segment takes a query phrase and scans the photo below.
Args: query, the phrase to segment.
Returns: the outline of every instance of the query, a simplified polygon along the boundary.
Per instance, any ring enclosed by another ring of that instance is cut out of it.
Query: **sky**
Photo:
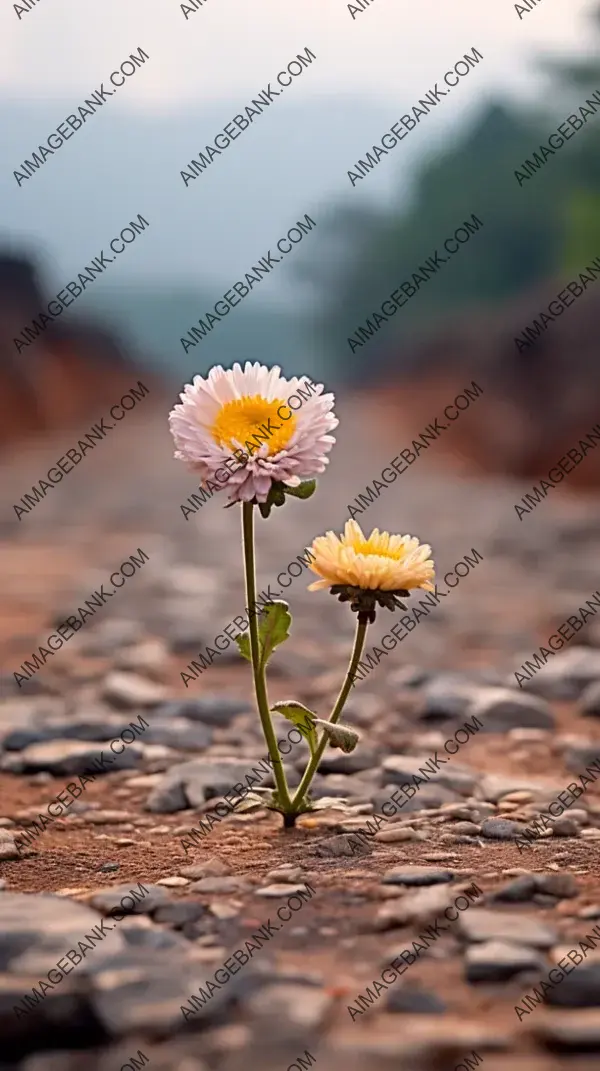
[[[58,99],[86,92],[140,44],[154,59],[143,76],[131,80],[120,107],[166,113],[187,104],[217,100],[253,90],[306,45],[319,55],[319,64],[295,91],[302,94],[359,93],[379,100],[397,95],[408,85],[428,83],[446,69],[446,63],[475,46],[487,56],[479,88],[500,85],[529,92],[535,77],[530,58],[542,48],[559,52],[581,47],[586,37],[584,14],[591,7],[590,0],[542,0],[521,18],[510,0],[375,0],[353,18],[344,0],[207,0],[186,19],[179,2],[171,0],[41,0],[19,18],[11,0],[0,0],[0,97]]]

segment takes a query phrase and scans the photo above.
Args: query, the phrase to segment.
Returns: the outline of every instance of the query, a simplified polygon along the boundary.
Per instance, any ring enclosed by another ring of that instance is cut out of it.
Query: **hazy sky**
[[[458,124],[493,96],[537,97],[561,113],[559,93],[543,94],[538,61],[541,55],[582,52],[591,35],[584,16],[599,0],[542,0],[520,19],[510,0],[374,0],[353,19],[344,0],[207,0],[185,20],[179,0],[40,0],[18,19],[12,0],[0,0],[0,105],[6,129],[5,167],[0,170],[1,236],[46,258],[50,278],[71,278],[140,208],[152,219],[153,231],[130,248],[108,278],[110,285],[141,278],[234,280],[304,213],[348,199],[349,204],[410,196],[411,173],[423,154],[449,142]],[[275,106],[188,190],[178,172],[234,116],[307,46],[317,57]],[[353,190],[346,171],[473,47],[485,58],[381,167]],[[20,188],[12,172],[78,106],[139,46],[150,57],[87,125]],[[294,302],[298,284],[287,266],[261,283],[260,300],[271,300],[287,288]],[[157,132],[169,127],[170,149],[157,144]],[[162,118],[163,123],[136,123],[139,116]],[[29,107],[10,111],[11,101]],[[172,112],[179,122],[165,123]],[[313,120],[318,105],[319,130]]]
[[[153,61],[130,82],[117,107],[167,111],[186,103],[213,101],[259,87],[306,45],[318,55],[319,61],[293,92],[305,96],[327,92],[358,92],[385,99],[413,83],[418,92],[447,69],[446,65],[475,45],[486,57],[485,69],[478,73],[478,87],[496,85],[527,86],[533,73],[528,59],[542,47],[560,51],[582,45],[587,35],[583,15],[592,5],[590,0],[542,0],[520,20],[514,3],[504,0],[372,0],[369,7],[353,19],[344,0],[203,0],[201,8],[186,19],[177,0],[42,0],[19,19],[10,0],[0,0],[0,94],[5,97],[67,97],[91,90],[140,44]]]

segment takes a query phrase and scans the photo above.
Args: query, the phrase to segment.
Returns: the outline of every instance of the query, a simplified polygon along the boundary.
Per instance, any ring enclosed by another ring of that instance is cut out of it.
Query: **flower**
[[[339,539],[331,530],[324,536],[317,537],[310,548],[315,559],[310,566],[311,570],[322,578],[308,586],[310,590],[318,590],[330,587],[359,589],[366,592],[401,592],[406,595],[412,588],[421,588],[427,591],[434,591],[434,563],[431,557],[431,547],[408,535],[394,535],[374,529],[367,539],[355,520],[347,520],[343,534]]]
[[[236,362],[230,371],[219,365],[211,369],[206,378],[197,374],[180,395],[181,404],[175,405],[168,418],[176,449],[175,456],[200,474],[203,484],[213,481],[212,491],[228,484],[229,502],[244,501],[265,502],[274,483],[296,488],[303,480],[323,472],[328,462],[327,455],[336,439],[330,433],[339,423],[331,411],[334,403],[334,394],[323,394],[323,384],[304,383],[298,377],[284,378],[279,367],[268,368],[259,364],[246,362],[244,369]],[[301,405],[287,405],[293,399]]]

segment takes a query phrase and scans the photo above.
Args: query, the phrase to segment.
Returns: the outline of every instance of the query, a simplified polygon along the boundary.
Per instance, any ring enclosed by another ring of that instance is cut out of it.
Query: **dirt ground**
[[[352,692],[347,719],[363,733],[361,744],[377,753],[373,767],[331,774],[332,793],[321,784],[316,794],[350,798],[349,808],[304,815],[290,832],[272,812],[232,815],[186,852],[181,841],[201,816],[197,807],[168,813],[148,811],[149,793],[174,766],[194,758],[255,757],[264,753],[245,663],[227,658],[186,690],[179,674],[195,653],[176,629],[197,627],[197,651],[242,602],[236,511],[211,503],[193,522],[185,523],[178,506],[194,489],[194,480],[172,461],[160,406],[107,443],[19,524],[11,506],[42,474],[56,452],[47,442],[16,464],[5,463],[0,558],[4,587],[0,623],[4,688],[2,732],[17,727],[16,702],[27,726],[46,700],[55,718],[75,723],[111,710],[101,691],[108,676],[133,649],[158,641],[162,654],[135,672],[161,686],[169,703],[210,695],[240,700],[249,710],[213,726],[208,750],[184,743],[143,743],[140,764],[99,777],[85,792],[85,808],[57,820],[17,858],[0,861],[1,894],[53,894],[85,905],[99,889],[156,883],[217,858],[224,876],[239,880],[229,891],[193,891],[186,885],[162,886],[173,903],[200,900],[206,909],[204,932],[191,934],[188,946],[205,961],[207,977],[279,904],[259,894],[280,868],[293,867],[317,892],[257,963],[272,983],[242,996],[213,1020],[152,1030],[148,1006],[122,1028],[103,1021],[103,1032],[44,1028],[24,1040],[8,1027],[10,1011],[0,988],[0,1020],[10,1040],[0,1058],[1,1071],[46,1071],[119,1068],[141,1047],[154,1068],[286,1071],[307,1048],[325,1069],[451,1071],[475,1051],[487,1071],[551,1071],[597,1067],[600,1049],[600,981],[588,982],[593,995],[577,1007],[538,1006],[519,1022],[514,1008],[535,983],[535,971],[485,983],[466,981],[465,939],[452,930],[415,963],[395,987],[437,996],[441,1011],[388,1011],[388,993],[352,1022],[347,1008],[401,948],[408,948],[425,921],[381,928],[377,920],[383,906],[409,898],[414,890],[381,882],[390,869],[413,865],[451,868],[453,889],[475,882],[484,893],[481,906],[548,926],[557,935],[551,946],[570,950],[600,919],[600,782],[572,806],[586,811],[574,833],[540,839],[527,851],[478,832],[454,834],[451,806],[489,817],[525,820],[539,780],[562,789],[575,779],[569,747],[600,744],[600,721],[583,713],[581,698],[547,700],[552,726],[521,725],[473,736],[456,757],[457,769],[467,768],[475,786],[436,806],[406,812],[384,829],[408,828],[423,837],[391,843],[376,839],[355,856],[327,857],[320,846],[378,810],[373,798],[389,783],[382,774],[369,794],[370,779],[388,756],[427,755],[464,722],[424,717],[422,690],[406,683],[411,672],[427,672],[429,684],[451,672],[516,688],[510,675],[599,584],[597,566],[598,500],[556,494],[521,524],[513,508],[528,488],[505,481],[451,477],[426,458],[372,508],[363,525],[413,533],[431,544],[445,571],[475,546],[485,558],[443,607]],[[368,447],[356,441],[357,401],[344,402],[345,424],[328,473],[314,499],[277,512],[259,531],[260,588],[317,534],[342,525],[352,500],[389,460],[373,432]],[[295,616],[295,633],[272,676],[271,699],[294,697],[325,707],[341,683],[352,627],[348,610],[326,595],[306,594],[307,575],[285,593]],[[11,674],[74,605],[140,546],[151,561],[72,645],[68,644],[21,694]],[[72,775],[0,770],[0,828],[16,834],[58,794]],[[498,891],[520,875],[572,875],[576,895],[539,895],[511,903],[495,900]],[[85,642],[112,621],[133,624],[134,640],[94,653]],[[512,800],[509,786],[493,801],[485,791],[486,776],[532,782],[531,794]],[[598,649],[600,631],[592,620],[572,643]],[[128,720],[142,712],[151,724],[154,710],[140,705],[126,710]],[[169,950],[151,953],[168,974]],[[14,975],[9,956],[0,969]],[[372,629],[381,636],[387,617]]]

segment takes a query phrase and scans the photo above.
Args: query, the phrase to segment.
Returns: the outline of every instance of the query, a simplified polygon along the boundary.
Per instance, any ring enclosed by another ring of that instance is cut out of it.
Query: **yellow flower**
[[[431,557],[431,547],[408,535],[394,535],[374,529],[367,539],[357,522],[349,519],[345,526],[344,534],[339,538],[332,531],[314,540],[311,549],[315,559],[310,566],[311,570],[322,578],[308,586],[310,590],[318,590],[337,585],[345,585],[369,591],[387,592],[419,588],[434,592],[434,563]]]

